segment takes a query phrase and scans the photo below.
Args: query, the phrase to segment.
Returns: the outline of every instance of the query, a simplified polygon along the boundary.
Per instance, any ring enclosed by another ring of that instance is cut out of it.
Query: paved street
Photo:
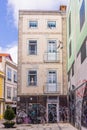
[[[43,124],[35,125],[30,125],[26,124],[18,125],[14,126],[17,128],[10,128],[10,130],[77,130],[77,129],[73,127],[73,126],[68,123],[58,123],[60,124],[54,123],[56,124],[49,124],[41,125]],[[1,123],[0,128],[0,130],[6,130],[6,127],[5,129]]]

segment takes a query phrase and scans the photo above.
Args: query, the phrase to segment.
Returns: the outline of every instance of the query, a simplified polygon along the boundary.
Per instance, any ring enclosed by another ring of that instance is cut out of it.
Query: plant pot
[[[13,128],[13,127],[15,124],[15,122],[5,122],[2,124],[6,127],[4,128]]]

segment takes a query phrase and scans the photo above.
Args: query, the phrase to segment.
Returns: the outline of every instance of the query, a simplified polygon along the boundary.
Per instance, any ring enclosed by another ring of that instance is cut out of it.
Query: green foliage
[[[15,116],[14,112],[10,106],[7,106],[7,110],[6,108],[4,115],[4,119],[8,120],[9,121],[13,120],[15,117]]]

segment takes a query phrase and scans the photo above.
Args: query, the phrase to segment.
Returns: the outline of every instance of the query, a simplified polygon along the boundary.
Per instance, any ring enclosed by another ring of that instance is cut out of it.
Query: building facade
[[[69,96],[70,114],[70,122],[78,128],[82,130],[83,130],[87,129],[87,1],[85,0],[80,0],[76,1],[70,0],[70,1],[67,14],[67,42],[68,60],[68,80],[69,92]]]
[[[0,119],[4,118],[3,117],[4,109],[4,101],[5,103],[4,96],[4,80],[5,76],[0,67]]]
[[[5,107],[6,109],[7,105],[10,105],[13,109],[15,112],[16,114],[16,108],[17,94],[17,66],[12,60],[11,56],[8,54],[0,54],[0,65],[2,66],[4,74],[5,74],[4,89],[5,89],[4,92],[5,103]]]
[[[67,105],[67,87],[66,66],[66,13],[61,11],[60,12],[56,11],[22,11],[22,9],[19,13],[19,35],[18,56],[18,93],[17,114],[17,122],[24,123],[22,122],[33,123],[42,123],[43,121],[50,122],[57,122],[62,119],[61,118],[60,114],[62,109],[66,109]]]

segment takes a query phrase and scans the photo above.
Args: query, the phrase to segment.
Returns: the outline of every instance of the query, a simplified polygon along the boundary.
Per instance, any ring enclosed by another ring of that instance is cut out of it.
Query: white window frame
[[[29,40],[28,49],[28,54],[31,55],[37,55],[37,40]],[[33,46],[35,46],[35,50],[32,51],[31,48],[31,46],[35,45]]]
[[[56,28],[56,21],[47,21],[47,28],[52,29]]]
[[[57,41],[56,40],[48,40],[48,52],[52,52],[53,53],[53,52],[56,52],[57,49]],[[52,48],[52,46],[54,47]],[[50,46],[51,45],[51,46]],[[51,47],[51,48],[50,48]]]
[[[29,70],[28,71],[28,86],[37,86],[37,70],[31,69]],[[30,80],[30,76],[35,76],[35,80],[34,78],[31,82]],[[30,72],[36,72],[36,76],[35,74],[30,74]]]
[[[13,98],[16,98],[17,96],[17,88],[13,88]]]
[[[12,79],[12,72],[11,68],[7,68],[7,80],[11,81]]]
[[[11,87],[7,86],[7,99],[11,99]]]
[[[13,78],[14,78],[13,80],[16,84],[17,82],[17,72],[15,70],[14,73]]]
[[[57,71],[55,70],[48,70],[47,82],[50,83],[56,83],[57,85]],[[55,81],[53,81],[49,82],[49,72],[55,72]]]
[[[29,28],[37,28],[38,26],[38,21],[34,20],[35,21],[30,20],[32,21],[29,21]]]

